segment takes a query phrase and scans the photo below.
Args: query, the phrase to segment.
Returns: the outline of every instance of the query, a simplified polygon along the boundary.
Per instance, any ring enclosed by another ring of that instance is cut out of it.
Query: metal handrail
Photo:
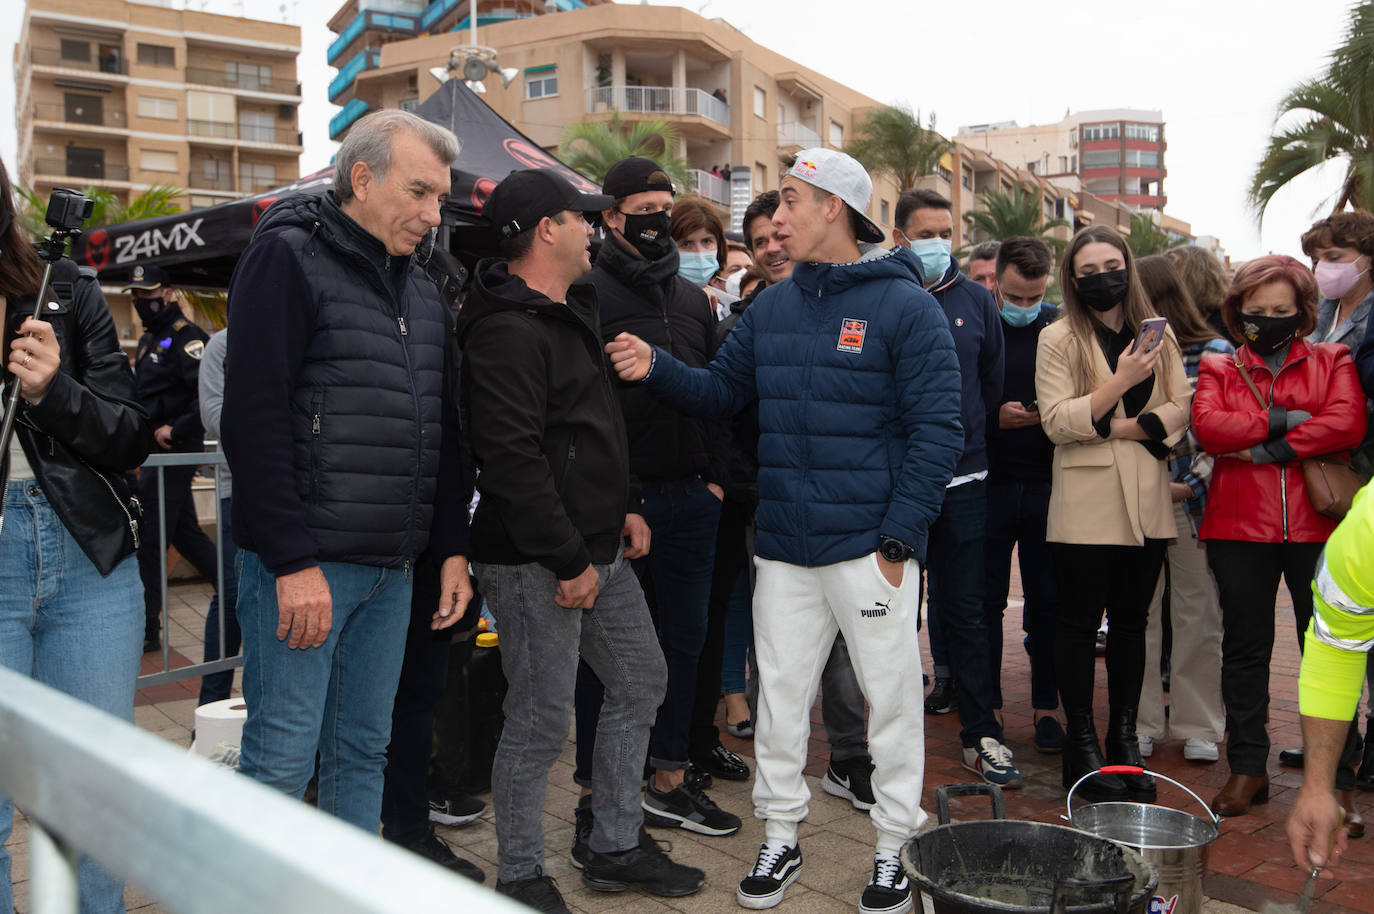
[[[252,911],[267,914],[384,914],[456,910],[517,914],[525,908],[375,836],[202,759],[190,756],[170,743],[11,670],[0,668],[0,793],[11,797],[29,818],[31,857],[31,912],[77,914],[77,853],[87,854],[180,914],[222,914],[227,911]]]
[[[627,113],[647,113],[661,115],[699,115],[727,127],[730,122],[729,106],[711,94],[696,88],[614,85],[587,89],[587,109],[590,114],[603,110],[616,110]]]

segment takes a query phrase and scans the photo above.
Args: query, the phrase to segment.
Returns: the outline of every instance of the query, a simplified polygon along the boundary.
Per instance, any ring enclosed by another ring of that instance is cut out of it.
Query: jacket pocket
[[[1060,465],[1065,468],[1082,467],[1109,467],[1114,465],[1116,461],[1112,446],[1108,441],[1095,444],[1081,444],[1059,445]]]
[[[577,458],[577,435],[574,431],[568,439],[561,471],[556,478],[556,488],[561,491],[574,470]]]

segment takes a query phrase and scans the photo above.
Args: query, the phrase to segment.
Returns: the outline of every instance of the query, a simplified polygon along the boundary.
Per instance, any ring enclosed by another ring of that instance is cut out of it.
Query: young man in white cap
[[[727,415],[758,398],[760,428],[757,533],[758,574],[753,611],[760,690],[755,742],[758,773],[754,790],[755,814],[766,821],[765,839],[751,873],[740,883],[736,900],[747,909],[777,905],[803,865],[796,830],[808,811],[809,794],[803,776],[815,690],[836,632],[843,632],[860,683],[871,708],[869,735],[874,771],[876,854],[858,909],[865,914],[897,914],[911,910],[911,890],[896,854],[927,818],[920,808],[924,753],[922,694],[916,624],[920,570],[929,531],[962,448],[959,370],[947,321],[934,299],[924,291],[919,261],[908,249],[880,250],[881,230],[864,216],[873,185],[860,165],[844,153],[820,148],[804,150],[783,179],[773,223],[794,267],[790,280],[766,289],[744,315],[707,369],[692,369],[627,333],[606,347],[622,380],[638,381],[677,408],[705,415]]]

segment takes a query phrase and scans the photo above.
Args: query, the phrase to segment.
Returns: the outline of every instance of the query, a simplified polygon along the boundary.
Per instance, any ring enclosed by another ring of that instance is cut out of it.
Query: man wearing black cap
[[[135,371],[139,399],[149,415],[158,451],[194,452],[203,450],[203,429],[199,406],[199,370],[209,335],[183,315],[164,270],[155,266],[135,266],[127,289],[145,329],[137,347]],[[140,473],[138,494],[148,523],[137,554],[145,596],[145,652],[160,650],[161,598],[163,586],[158,530],[154,518],[162,518],[167,527],[166,543],[176,548],[208,581],[216,581],[216,547],[200,528],[191,492],[194,466],[174,466],[165,468],[165,504],[159,514],[157,471],[146,469]]]
[[[567,735],[579,654],[606,686],[591,780],[595,785],[595,824],[587,853],[578,860],[587,886],[612,893],[633,886],[660,896],[684,896],[698,891],[706,879],[700,870],[675,864],[650,840],[641,840],[640,776],[654,714],[664,695],[665,668],[642,592],[627,560],[647,554],[650,533],[642,517],[626,510],[639,499],[631,494],[625,427],[601,346],[596,293],[590,286],[571,284],[589,270],[589,226],[582,216],[609,207],[610,198],[579,193],[552,170],[513,172],[492,191],[484,210],[498,231],[502,258],[480,263],[457,327],[463,358],[462,387],[481,497],[472,525],[472,566],[499,628],[502,663],[509,687],[504,706],[506,722],[493,767],[493,803],[499,846],[498,891],[542,911],[568,911],[552,879],[545,874],[542,816],[548,773]]]
[[[711,836],[731,835],[740,828],[740,817],[719,808],[686,773],[698,661],[704,645],[723,485],[728,479],[728,441],[718,421],[693,418],[661,402],[642,388],[624,384],[618,391],[628,433],[631,473],[641,485],[642,513],[654,536],[654,552],[634,565],[655,613],[658,636],[668,669],[667,691],[650,736],[649,761],[654,773],[645,788],[644,804],[651,825],[676,827]],[[594,287],[602,313],[602,338],[608,342],[621,332],[631,332],[665,349],[691,367],[704,367],[716,349],[714,310],[702,291],[678,275],[679,255],[669,231],[674,187],[659,165],[644,157],[631,157],[614,164],[606,174],[602,191],[615,201],[601,213],[608,236],[589,275],[578,284]],[[585,666],[579,673],[576,780],[586,789],[593,746],[599,687]]]

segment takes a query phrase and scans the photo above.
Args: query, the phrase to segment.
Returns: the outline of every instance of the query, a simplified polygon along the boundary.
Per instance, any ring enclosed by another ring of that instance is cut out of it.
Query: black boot
[[[1137,708],[1111,708],[1109,716],[1109,727],[1105,745],[1108,763],[1146,767],[1140,755],[1136,727]],[[1130,799],[1136,802],[1153,803],[1156,799],[1156,787],[1153,777],[1144,774],[1140,775],[1120,775]]]
[[[1362,790],[1374,790],[1374,719],[1370,719],[1367,723],[1366,731],[1364,740],[1362,760],[1356,774],[1356,786]]]
[[[1062,754],[1063,785],[1067,790],[1087,774],[1097,770],[1105,765],[1100,748],[1091,709],[1066,709],[1067,729]],[[1127,787],[1118,775],[1098,775],[1083,782],[1074,795],[1088,802],[1101,802],[1120,801],[1128,799]]]

